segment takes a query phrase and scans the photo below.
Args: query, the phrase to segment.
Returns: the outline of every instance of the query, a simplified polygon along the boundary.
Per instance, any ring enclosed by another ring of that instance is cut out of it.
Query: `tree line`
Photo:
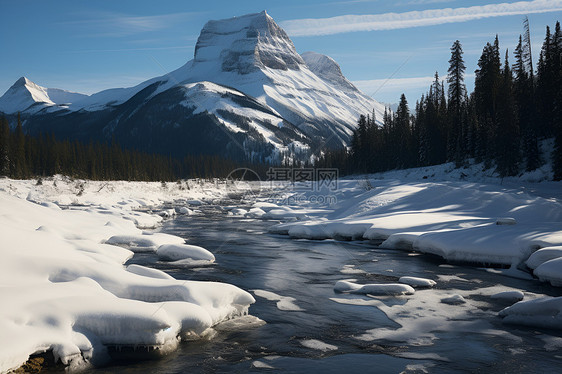
[[[190,155],[180,159],[159,155],[124,149],[115,142],[107,144],[101,143],[84,144],[78,141],[58,140],[52,135],[31,136],[24,133],[19,114],[13,130],[5,117],[0,117],[0,175],[16,179],[23,179],[61,174],[76,178],[99,180],[170,181],[187,178],[199,178],[226,177],[232,171],[242,166],[247,166],[265,175],[266,165],[242,165],[238,162],[215,156]]]
[[[429,91],[418,100],[412,114],[404,93],[394,114],[386,109],[380,127],[374,113],[360,116],[349,148],[326,152],[318,161],[319,166],[339,167],[342,173],[374,172],[455,162],[457,167],[465,166],[469,158],[484,163],[486,168],[494,168],[501,177],[516,175],[523,171],[533,171],[549,160],[541,159],[539,140],[554,138],[554,150],[551,156],[555,180],[562,180],[562,33],[558,21],[552,34],[548,25],[536,70],[533,65],[528,19],[524,20],[524,30],[514,51],[514,63],[510,64],[508,51],[502,56],[497,35],[494,41],[485,45],[475,73],[475,89],[468,95],[464,80],[466,68],[461,43],[457,40],[452,44],[447,79],[447,89],[437,73]]]

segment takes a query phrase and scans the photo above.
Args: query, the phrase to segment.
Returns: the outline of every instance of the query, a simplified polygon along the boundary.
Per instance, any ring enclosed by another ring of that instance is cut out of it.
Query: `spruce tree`
[[[477,145],[476,156],[478,161],[485,161],[485,166],[490,168],[492,159],[495,157],[494,140],[496,132],[498,91],[501,79],[499,52],[499,43],[497,35],[493,44],[487,43],[478,62],[478,68],[475,72],[474,106],[477,116]]]
[[[462,127],[463,111],[465,108],[464,100],[466,96],[466,87],[464,83],[464,75],[466,68],[462,55],[463,55],[462,45],[459,40],[456,40],[451,47],[451,57],[449,61],[448,78],[447,76],[448,88],[448,116],[449,122],[447,159],[455,161],[458,167],[466,156],[465,143],[466,145],[466,129]]]
[[[403,168],[408,166],[408,161],[410,158],[411,150],[410,115],[407,101],[405,95],[401,94],[400,101],[396,113],[394,123],[394,129],[393,144],[396,150],[400,150],[396,152],[396,167]]]
[[[552,53],[550,70],[553,78],[553,88],[552,93],[554,100],[553,99],[552,119],[554,138],[553,164],[554,178],[556,180],[562,180],[562,94],[562,33],[560,23],[556,22],[555,31],[552,38],[551,49]]]
[[[525,167],[528,172],[537,169],[540,165],[540,155],[538,145],[536,126],[536,115],[533,85],[533,78],[529,72],[532,66],[525,54],[522,38],[520,34],[518,45],[515,50],[515,63],[513,67],[513,71],[515,76],[514,85],[514,97],[517,109],[517,113],[521,132],[523,149],[525,156]]]
[[[552,122],[552,112],[554,97],[555,87],[553,67],[553,54],[551,45],[552,41],[552,37],[550,27],[547,25],[545,38],[542,47],[539,59],[537,71],[537,108],[541,126],[537,128],[538,137],[548,137],[552,135],[553,126]]]

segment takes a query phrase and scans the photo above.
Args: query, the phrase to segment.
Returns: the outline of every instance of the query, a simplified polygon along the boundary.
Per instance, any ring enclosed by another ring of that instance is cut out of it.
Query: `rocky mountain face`
[[[209,21],[202,30],[197,42],[194,58],[178,69],[166,75],[148,80],[134,87],[105,90],[90,96],[38,86],[25,78],[18,80],[0,99],[0,112],[13,116],[21,111],[25,130],[31,134],[52,133],[59,137],[90,141],[106,141],[113,139],[128,147],[178,156],[202,153],[257,160],[281,160],[286,157],[304,159],[326,145],[334,147],[347,144],[360,114],[375,112],[380,120],[385,107],[362,93],[344,77],[337,63],[329,57],[311,52],[299,55],[285,31],[265,12],[216,21]]]

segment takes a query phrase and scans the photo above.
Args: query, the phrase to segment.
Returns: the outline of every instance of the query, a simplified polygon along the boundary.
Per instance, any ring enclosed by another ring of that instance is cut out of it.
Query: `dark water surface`
[[[204,206],[202,216],[180,216],[165,223],[161,231],[186,238],[188,243],[205,247],[216,255],[216,265],[199,268],[175,268],[164,262],[159,262],[155,254],[137,254],[130,262],[161,269],[180,279],[228,282],[248,291],[264,290],[289,298],[280,303],[281,310],[275,301],[255,295],[256,303],[250,307],[250,314],[267,322],[263,326],[238,330],[219,331],[212,339],[181,343],[178,350],[158,360],[116,364],[92,372],[157,373],[269,372],[302,373],[325,373],[474,372],[519,373],[535,372],[550,373],[561,372],[561,349],[545,350],[545,338],[562,341],[560,332],[551,333],[543,330],[504,325],[495,312],[510,304],[483,297],[482,312],[458,322],[463,328],[456,330],[454,317],[449,321],[453,327],[434,333],[436,337],[432,342],[412,345],[389,340],[366,341],[356,338],[369,330],[379,328],[397,329],[401,326],[375,307],[342,304],[329,299],[334,298],[370,300],[366,296],[334,294],[333,287],[338,280],[354,278],[360,283],[394,282],[402,275],[418,276],[438,280],[438,276],[458,276],[463,279],[450,278],[447,282],[438,282],[436,289],[466,290],[503,285],[542,294],[559,295],[560,291],[535,281],[520,280],[494,274],[472,267],[446,265],[436,257],[378,248],[366,242],[348,242],[292,240],[287,237],[267,233],[267,228],[276,222],[229,217],[218,207]],[[325,351],[304,347],[302,341],[314,339],[338,348]],[[481,318],[496,330],[507,334],[485,333],[465,326],[478,326]],[[407,296],[382,300],[388,305],[402,305],[408,309]],[[357,274],[342,274],[344,264],[365,272]],[[434,306],[437,310],[441,305],[437,302]]]

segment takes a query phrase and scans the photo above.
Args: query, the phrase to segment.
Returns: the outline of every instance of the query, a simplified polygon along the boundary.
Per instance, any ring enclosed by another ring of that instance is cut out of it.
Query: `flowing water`
[[[256,297],[256,303],[250,307],[250,313],[266,322],[263,326],[242,328],[218,328],[214,338],[181,343],[178,350],[158,360],[119,363],[93,372],[164,373],[264,372],[273,370],[286,373],[441,372],[559,372],[562,362],[562,333],[502,324],[496,312],[510,304],[484,296],[468,296],[470,305],[478,305],[467,312],[467,304],[451,306],[440,303],[434,293],[456,293],[503,285],[540,294],[561,295],[561,291],[538,282],[505,277],[473,267],[446,264],[436,257],[378,248],[369,242],[353,242],[293,240],[287,237],[269,234],[266,229],[277,222],[229,217],[217,206],[205,206],[201,216],[182,216],[166,221],[161,231],[186,238],[188,243],[203,246],[216,255],[216,265],[197,268],[176,268],[165,262],[159,262],[155,254],[137,254],[130,262],[161,269],[180,279],[228,282],[249,291]],[[427,302],[408,302],[410,297],[378,297],[387,306],[404,311],[388,315],[372,305],[351,305],[346,303],[368,303],[376,299],[368,296],[337,294],[332,289],[338,280],[354,278],[360,283],[395,282],[402,274],[439,280],[435,289],[415,292],[420,297],[427,294]],[[400,333],[400,322],[409,325],[408,335],[421,335],[420,341],[402,340],[393,336],[375,340],[361,338],[367,331],[375,329]],[[449,314],[443,317],[439,314],[443,309]],[[410,318],[418,312],[420,319]],[[438,317],[427,319],[429,313]]]

